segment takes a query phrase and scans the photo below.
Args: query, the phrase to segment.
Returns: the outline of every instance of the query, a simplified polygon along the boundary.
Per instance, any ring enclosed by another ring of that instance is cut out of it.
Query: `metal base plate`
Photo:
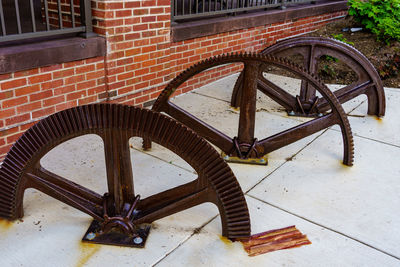
[[[325,114],[319,113],[315,113],[307,114],[299,112],[291,111],[287,111],[287,115],[291,117],[297,117],[314,118],[321,117]]]
[[[260,165],[268,165],[268,159],[267,155],[264,156],[260,158],[256,158],[242,159],[238,157],[230,156],[227,155],[223,152],[221,152],[221,155],[226,162],[235,163],[249,164]]]
[[[94,220],[89,227],[85,235],[82,239],[83,243],[84,242],[99,244],[112,245],[132,247],[140,248],[144,248],[151,226],[152,225],[145,224],[141,225],[137,232],[138,236],[132,237],[134,236],[127,235],[117,231],[106,233],[100,234],[101,225],[98,221]]]

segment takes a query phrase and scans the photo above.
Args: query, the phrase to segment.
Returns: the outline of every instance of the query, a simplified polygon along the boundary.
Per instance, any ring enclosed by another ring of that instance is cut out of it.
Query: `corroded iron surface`
[[[271,152],[333,125],[338,124],[341,128],[343,138],[344,150],[343,163],[350,166],[353,162],[353,138],[349,122],[345,113],[339,102],[332,92],[318,80],[316,76],[284,59],[280,59],[270,56],[255,54],[232,54],[215,57],[194,65],[183,72],[170,82],[160,95],[153,106],[153,110],[166,113],[188,126],[222,150],[226,155],[243,159],[261,158]],[[214,67],[231,63],[243,63],[243,69],[241,79],[242,88],[240,92],[240,111],[238,135],[232,138],[223,133],[169,101],[170,97],[177,88],[196,74]],[[262,70],[269,66],[282,68],[305,81],[321,94],[323,99],[329,107],[330,111],[314,119],[266,138],[259,140],[254,137],[256,105],[256,97],[257,89],[261,86],[268,88],[272,99],[284,106],[296,106],[297,99],[282,88],[269,81],[261,74]],[[143,147],[148,150],[151,146],[150,139],[145,139]]]
[[[210,144],[179,122],[159,113],[134,107],[114,104],[94,104],[74,108],[59,112],[42,120],[25,132],[8,153],[0,169],[0,217],[10,220],[21,218],[23,214],[23,197],[25,189],[34,188],[93,217],[100,230],[88,233],[85,239],[92,240],[115,231],[134,241],[138,239],[142,225],[197,205],[206,202],[214,203],[218,207],[222,223],[223,235],[231,239],[239,239],[248,237],[250,233],[250,220],[246,202],[239,184],[229,167]],[[199,176],[193,181],[143,199],[135,192],[131,164],[129,145],[129,138],[134,136],[150,138],[155,142],[171,150],[191,165]],[[86,134],[95,134],[101,137],[104,142],[108,191],[102,196],[91,190],[44,169],[40,164],[40,159],[55,146],[68,140]],[[113,243],[106,239],[103,243]]]
[[[349,45],[334,39],[319,37],[298,37],[279,42],[263,50],[260,54],[282,57],[288,57],[300,54],[303,58],[303,67],[310,72],[315,75],[317,74],[318,64],[322,56],[330,56],[338,59],[343,62],[357,74],[357,80],[350,84],[334,92],[340,103],[344,103],[360,95],[365,94],[368,99],[368,115],[384,116],[385,112],[385,95],[380,77],[372,64],[363,54],[353,47]],[[323,97],[317,97],[315,88],[304,80],[301,85],[300,94],[295,101],[289,101],[285,95],[279,95],[273,94],[273,90],[261,84],[257,85],[260,91],[273,98],[287,110],[289,114],[294,114],[303,116],[314,115],[325,112],[330,109],[329,105]],[[243,73],[239,76],[232,95],[231,105],[235,107],[240,107],[240,92],[242,85]]]
[[[269,231],[253,235],[247,240],[242,242],[245,249],[249,256],[255,256],[274,251],[278,250],[285,249],[293,248],[311,244],[306,235],[302,234],[294,225],[289,227],[283,228]]]

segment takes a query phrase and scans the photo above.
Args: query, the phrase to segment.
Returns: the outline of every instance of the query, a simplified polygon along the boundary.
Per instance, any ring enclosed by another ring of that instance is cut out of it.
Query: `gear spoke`
[[[122,210],[125,203],[129,203],[134,200],[133,179],[131,161],[129,146],[129,137],[126,131],[121,131],[114,129],[106,129],[102,137],[104,142],[105,152],[106,166],[107,180],[110,197],[114,199],[115,203],[116,212],[120,213]]]
[[[70,181],[68,182],[56,175],[48,172],[38,172],[38,175],[31,173],[25,173],[33,187],[54,198],[66,204],[84,212],[91,216],[95,219],[101,221],[103,220],[102,215],[102,207],[99,205],[90,201],[83,196],[78,193],[84,192],[85,196],[89,196],[92,198],[98,198],[98,195],[95,193],[89,193],[90,191],[80,186],[73,185]],[[57,183],[52,183],[51,181],[55,182]]]

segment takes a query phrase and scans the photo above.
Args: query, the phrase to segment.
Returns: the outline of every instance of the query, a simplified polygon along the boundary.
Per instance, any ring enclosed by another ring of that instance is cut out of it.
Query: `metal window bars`
[[[84,37],[89,37],[93,35],[91,11],[91,7],[90,0],[13,0],[0,0],[0,43],[4,42],[35,38],[40,37],[44,37],[75,33],[80,34]]]
[[[284,8],[289,5],[293,5],[309,3],[315,3],[319,0],[171,0],[171,7],[172,12],[171,16],[173,22],[190,19],[208,17],[217,15],[228,14],[235,15],[240,12],[255,10],[262,10],[270,8]]]

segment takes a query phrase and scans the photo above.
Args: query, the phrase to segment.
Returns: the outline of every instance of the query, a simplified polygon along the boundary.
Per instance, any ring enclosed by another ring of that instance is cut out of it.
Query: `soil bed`
[[[350,43],[370,60],[381,76],[385,87],[393,87],[400,88],[400,42],[396,41],[392,41],[388,44],[377,40],[375,35],[365,30],[355,32],[347,31],[343,31],[343,29],[357,28],[362,26],[356,22],[350,17],[348,18],[328,24],[315,32],[308,34],[308,36],[319,36],[332,38],[336,35],[341,35],[341,40]],[[342,62],[333,60],[330,58],[320,61],[319,68],[319,76],[325,83],[346,84],[350,84],[355,78],[355,74],[345,70],[349,68]]]

